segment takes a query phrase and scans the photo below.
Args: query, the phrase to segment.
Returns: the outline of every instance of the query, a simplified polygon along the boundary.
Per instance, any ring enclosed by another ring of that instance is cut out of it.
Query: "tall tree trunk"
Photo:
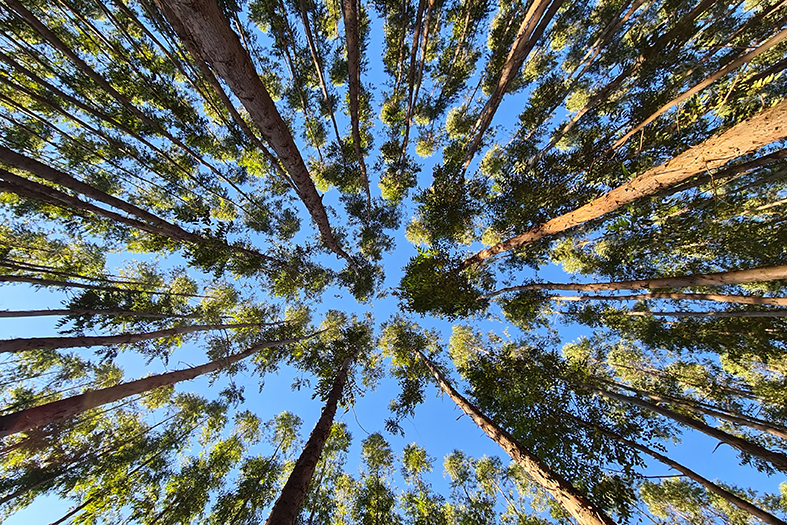
[[[99,201],[131,214],[133,218],[127,217],[60,191],[53,187],[17,175],[0,168],[0,189],[28,198],[38,200],[75,211],[88,211],[94,214],[142,231],[180,241],[226,249],[247,256],[284,267],[296,272],[298,270],[287,263],[244,247],[237,247],[207,239],[184,230],[178,226],[168,222],[122,200],[104,193],[40,162],[24,157],[13,152],[0,150],[0,160],[11,163],[9,152],[30,162],[20,162],[35,170],[33,174],[45,179],[61,179],[52,181]]]
[[[679,472],[702,486],[710,492],[719,496],[731,504],[759,519],[769,525],[787,525],[781,520],[764,510],[741,498],[707,479],[683,465],[645,446],[625,438],[609,430],[594,424],[587,423],[577,418],[571,417],[581,425],[595,430],[630,447],[648,455]]]
[[[330,100],[330,96],[322,68],[323,67],[318,54],[318,50],[314,40],[310,25],[306,3],[306,0],[299,0],[299,5],[302,23],[307,42],[315,69],[318,77],[325,104],[336,136],[337,144],[341,144],[341,138],[335,116],[334,109]]]
[[[708,139],[661,165],[651,169],[600,197],[573,211],[545,222],[526,232],[499,243],[477,253],[463,262],[457,269],[461,270],[479,263],[497,254],[521,247],[546,237],[560,233],[593,219],[599,218],[641,197],[652,195],[702,172],[719,167],[734,159],[757,150],[787,136],[787,99],[724,132]]]
[[[621,314],[629,316],[641,316],[645,317],[649,316],[660,317],[682,317],[705,318],[777,318],[787,316],[787,309],[777,309],[779,310],[756,311],[707,311],[703,312],[689,311],[659,311],[655,312],[647,311],[620,311]]]
[[[514,459],[536,483],[554,497],[580,525],[614,525],[614,521],[585,497],[569,482],[553,471],[535,455],[520,444],[507,432],[483,414],[473,405],[453,388],[440,371],[420,351],[416,349],[417,356],[433,374],[441,389],[483,430]]]
[[[728,421],[740,425],[746,426],[778,437],[787,440],[787,429],[771,423],[767,421],[742,415],[736,415],[720,409],[710,407],[703,403],[694,400],[679,398],[670,395],[662,394],[655,394],[613,381],[605,381],[604,382],[617,387],[647,398],[657,403],[662,403],[676,406],[721,420]]]
[[[756,305],[770,305],[787,306],[787,297],[770,297],[738,295],[687,293],[674,292],[672,293],[652,293],[620,295],[616,296],[610,295],[590,295],[568,296],[551,296],[550,299],[557,301],[586,301],[597,300],[601,301],[644,300],[666,299],[673,300],[694,300]]]
[[[16,433],[21,432],[65,418],[77,415],[84,411],[134,395],[140,394],[160,387],[170,385],[221,369],[252,355],[262,349],[289,344],[308,338],[303,337],[256,344],[245,351],[198,366],[157,375],[99,390],[89,391],[79,395],[9,414],[0,417],[0,438]]]
[[[742,65],[749,63],[753,59],[769,50],[787,37],[787,29],[784,29],[761,45],[750,51],[743,54],[680,95],[662,106],[655,112],[642,122],[631,129],[613,144],[610,149],[614,152],[627,142],[629,138],[641,130],[673,107],[688,99],[703,89]]]
[[[177,319],[190,319],[202,317],[200,314],[171,314],[142,312],[129,310],[75,309],[47,309],[43,310],[18,310],[14,311],[6,310],[0,310],[0,318],[15,318],[28,317],[51,316],[63,316],[80,315],[95,316],[99,315],[110,316],[125,316],[145,318],[162,319],[176,318]]]
[[[342,258],[357,272],[358,268],[352,257],[343,250],[333,235],[325,208],[290,132],[256,71],[250,56],[230,27],[219,6],[214,0],[175,0],[171,1],[155,0],[158,6],[181,40],[189,41],[189,45],[200,54],[194,60],[205,60],[227,84],[246,109],[265,139],[282,162],[297,188],[297,192],[319,230],[323,241],[329,249]]]
[[[21,338],[5,340],[0,340],[0,353],[20,352],[28,350],[59,349],[80,347],[103,346],[118,344],[127,344],[177,335],[205,331],[239,328],[258,327],[260,323],[243,323],[241,324],[228,324],[198,325],[184,326],[137,334],[125,334],[110,336],[53,337],[33,338]]]
[[[651,411],[694,429],[750,455],[761,459],[771,464],[780,471],[787,472],[787,455],[769,450],[757,444],[712,427],[701,421],[647,401],[635,397],[617,393],[594,385],[582,384],[587,388],[600,394],[607,398],[634,405]]]
[[[361,145],[359,103],[361,87],[361,80],[360,51],[357,0],[341,0],[345,31],[348,68],[348,82],[351,123],[353,142],[367,199],[367,220],[371,221],[371,199],[368,174]]]
[[[146,124],[150,126],[184,151],[198,163],[203,165],[217,177],[227,183],[237,192],[249,201],[249,197],[234,183],[225,177],[219,170],[177,137],[173,136],[161,123],[151,118],[136,106],[126,97],[116,90],[108,81],[85,62],[53,32],[37,19],[33,13],[28,10],[17,0],[7,0],[7,4],[15,11],[40,35],[53,47],[69,58],[81,72],[87,76],[103,89],[132,114]]]
[[[518,73],[521,67],[561,5],[564,0],[535,0],[531,5],[522,22],[509,52],[497,83],[473,127],[474,136],[468,147],[463,163],[463,170],[467,170],[483,137],[491,122],[510,84]]]
[[[663,34],[630,65],[614,79],[598,91],[558,132],[553,135],[548,144],[529,160],[531,164],[537,160],[558,143],[577,123],[587,113],[603,103],[629,79],[638,74],[645,62],[662,52],[674,38],[678,37],[690,25],[706,10],[714,4],[717,0],[702,0],[667,32]]]
[[[588,283],[584,284],[570,283],[537,283],[500,289],[481,297],[487,299],[506,292],[532,290],[565,290],[588,291],[606,291],[644,289],[677,288],[697,286],[715,286],[763,282],[787,279],[787,265],[781,266],[742,270],[671,277],[600,283]],[[770,304],[765,302],[756,304]]]
[[[329,436],[333,421],[347,378],[349,368],[353,361],[357,352],[344,360],[335,379],[327,398],[320,417],[278,498],[267,520],[265,525],[291,525],[295,523],[326,441]]]
[[[132,293],[158,295],[169,295],[190,297],[203,298],[208,296],[194,294],[178,293],[166,291],[157,291],[143,290],[127,289],[116,287],[65,281],[59,281],[28,276],[14,275],[0,275],[0,283],[4,282],[15,283],[21,282],[46,287],[54,287],[75,288],[113,292]]]

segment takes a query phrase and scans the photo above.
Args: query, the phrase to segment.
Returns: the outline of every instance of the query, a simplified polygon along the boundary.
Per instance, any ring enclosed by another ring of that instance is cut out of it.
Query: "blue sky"
[[[406,444],[417,441],[435,460],[435,474],[431,480],[435,489],[446,494],[449,486],[442,474],[442,458],[456,448],[474,457],[504,454],[446,397],[437,395],[437,387],[432,387],[425,404],[419,407],[415,417],[404,422],[405,437],[385,435],[398,455]],[[779,483],[785,480],[784,476],[767,477],[747,468],[740,468],[735,454],[727,447],[716,447],[716,442],[688,430],[681,444],[670,451],[668,455],[712,479],[716,478],[770,492],[777,492]],[[319,415],[323,402],[311,398],[310,390],[291,391],[290,386],[294,373],[284,367],[279,373],[266,379],[264,389],[258,395],[256,385],[249,385],[246,391],[247,403],[264,421],[285,410],[293,411],[303,419],[302,436],[306,438]],[[361,440],[370,432],[384,431],[388,401],[396,395],[396,382],[386,378],[375,392],[370,392],[358,400],[352,411],[337,413],[337,420],[346,422],[354,438],[346,470],[358,475]],[[326,292],[324,302],[316,306],[318,314],[330,309],[361,313],[371,310],[378,326],[399,311],[397,301],[392,295],[360,306],[346,291],[332,288]],[[158,360],[146,367],[137,357],[122,356],[128,379],[205,362],[198,344],[189,344],[175,352],[166,370]],[[55,308],[64,295],[43,290],[33,293],[27,285],[6,286],[0,298],[0,309]],[[410,204],[404,215],[402,227],[396,235],[396,248],[385,258],[386,288],[393,289],[398,285],[402,268],[416,251],[404,237],[403,230],[412,216],[413,208]],[[25,319],[0,319],[0,338],[43,336],[52,333],[55,320],[51,318],[29,318]],[[36,503],[6,521],[10,525],[49,522],[65,513],[69,505],[49,498]],[[379,62],[382,51],[380,37],[382,32],[378,24],[373,29],[368,55],[371,70],[364,80],[366,87],[373,90],[376,103],[382,100],[380,89],[384,82]],[[504,99],[492,125],[510,127],[521,109],[521,97],[512,96]],[[192,391],[211,397],[221,388],[217,385],[210,387],[204,378],[178,385],[177,391]],[[440,330],[446,347],[451,331],[451,323],[417,318],[422,327]],[[425,161],[419,180],[419,188],[427,187],[431,180],[431,166],[439,160],[439,154]],[[539,274],[547,280],[566,280],[571,279],[559,267],[548,266]],[[497,318],[474,324],[482,330],[502,332],[507,326]],[[564,341],[568,342],[587,332],[561,323],[559,327]],[[648,469],[647,475],[672,475],[666,467],[656,465]],[[334,189],[326,195],[325,202],[339,209],[338,192]],[[325,256],[324,263],[336,268],[339,263],[333,256]],[[313,234],[308,218],[303,213],[303,224],[308,235]],[[501,133],[497,141],[504,144],[509,138]],[[340,119],[340,127],[347,128],[347,117]],[[373,182],[372,195],[379,196],[379,190]],[[254,453],[270,453],[263,446]],[[377,121],[377,132],[382,134],[382,124]],[[476,165],[483,156],[478,154],[475,160]],[[383,138],[377,137],[377,146]],[[513,335],[516,329],[508,327]],[[398,479],[399,489],[404,486]],[[371,158],[366,165],[374,164]]]

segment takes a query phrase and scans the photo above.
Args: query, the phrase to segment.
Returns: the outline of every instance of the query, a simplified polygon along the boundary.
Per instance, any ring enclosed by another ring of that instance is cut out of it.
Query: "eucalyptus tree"
[[[7,290],[59,305],[8,307],[0,319],[55,320],[60,334],[3,335],[4,418],[26,418],[39,408],[86,403],[93,407],[4,438],[0,448],[2,504],[9,513],[46,493],[74,502],[58,522],[257,523],[264,520],[305,523],[543,523],[573,519],[597,523],[670,520],[780,523],[783,501],[719,482],[668,457],[667,442],[701,431],[746,450],[741,459],[767,471],[765,456],[784,469],[786,409],[784,348],[785,180],[786,3],[779,0],[716,1],[612,0],[584,3],[549,0],[256,0],[249,2],[126,0],[0,0],[0,280]],[[382,434],[373,433],[362,443],[360,477],[343,464],[351,449],[349,431],[334,412],[374,389],[385,375],[400,383],[384,424],[399,435],[435,382],[521,464],[454,452],[445,459],[452,494],[435,494],[430,457],[416,444],[396,456]],[[273,372],[294,374],[296,387],[328,402],[301,461],[296,462],[298,415],[284,412],[266,424],[246,410],[245,389]],[[186,370],[123,384],[124,368],[132,359],[190,360],[196,346],[211,375],[210,401],[151,386]],[[402,310],[459,322],[446,346],[460,378],[449,383],[439,336],[395,315],[376,334],[371,313],[392,290]],[[404,236],[418,247],[395,291],[382,286],[406,249],[393,234],[407,220]],[[693,484],[644,481],[642,467],[655,459],[691,479]],[[137,393],[97,408],[92,402],[135,385]],[[559,350],[570,324],[591,337]],[[365,314],[343,302],[347,291],[370,310]],[[488,319],[501,322],[487,338],[478,332]],[[582,279],[545,276],[559,266]],[[261,344],[300,340],[247,355]],[[394,486],[400,460],[404,485]],[[67,349],[96,343],[96,351]],[[353,353],[353,373],[342,364]]]

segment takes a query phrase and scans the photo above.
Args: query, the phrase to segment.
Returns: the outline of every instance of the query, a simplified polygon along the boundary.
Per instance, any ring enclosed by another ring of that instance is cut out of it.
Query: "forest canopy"
[[[42,500],[64,503],[59,523],[384,525],[388,524],[783,524],[787,516],[787,408],[787,3],[777,0],[593,0],[373,0],[0,0],[0,282],[3,286],[0,352],[0,519],[33,513]],[[418,417],[438,396],[497,453],[476,458],[459,447],[453,425],[438,436],[419,436]],[[319,402],[320,416],[307,419],[286,406],[286,382]],[[718,447],[733,451],[723,479],[706,472]],[[686,461],[688,444],[699,441],[705,455]],[[429,453],[438,440],[453,450],[442,458]],[[36,319],[35,337],[24,331],[25,319]]]

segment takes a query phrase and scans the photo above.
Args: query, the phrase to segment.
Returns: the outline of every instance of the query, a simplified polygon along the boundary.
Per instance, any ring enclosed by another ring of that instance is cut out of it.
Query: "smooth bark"
[[[325,444],[329,436],[339,401],[346,383],[349,369],[357,352],[345,359],[341,366],[326,400],[321,415],[278,498],[271,511],[266,523],[268,525],[293,525],[296,521]]]
[[[559,301],[590,301],[594,300],[605,301],[655,300],[657,299],[680,300],[690,300],[709,301],[727,303],[758,305],[770,305],[787,306],[787,297],[771,297],[740,295],[716,294],[686,293],[675,292],[671,293],[655,293],[619,295],[615,296],[611,295],[590,295],[568,296],[551,296],[549,299]]]
[[[417,356],[433,374],[441,389],[486,433],[499,445],[525,470],[532,480],[544,489],[562,505],[569,514],[575,518],[580,525],[614,525],[614,521],[598,508],[583,495],[577,491],[575,487],[561,476],[553,471],[539,458],[516,441],[509,433],[483,414],[465,398],[455,390],[442,374],[420,351],[416,350]]]
[[[6,415],[0,417],[0,438],[16,433],[21,432],[65,418],[71,417],[87,410],[131,396],[143,393],[163,386],[167,386],[224,368],[257,352],[261,349],[289,344],[305,338],[296,338],[257,344],[245,351],[198,366],[157,375],[99,390],[89,391],[79,395]]]
[[[55,349],[98,346],[106,346],[118,344],[127,344],[184,334],[225,329],[259,327],[260,323],[243,323],[239,324],[227,324],[197,325],[183,326],[144,333],[107,336],[52,337],[32,338],[23,338],[0,340],[0,353],[12,353],[30,350]]]
[[[157,4],[181,40],[189,42],[189,46],[199,54],[194,60],[203,60],[224,80],[246,109],[266,141],[280,160],[294,182],[298,195],[306,207],[319,230],[323,241],[329,249],[347,261],[350,266],[357,271],[357,265],[350,255],[343,250],[333,235],[325,208],[286,123],[282,118],[259,76],[248,53],[230,27],[219,6],[214,0],[177,0],[169,1],[157,0]]]
[[[348,69],[348,83],[351,123],[353,143],[367,200],[367,219],[370,220],[371,206],[371,198],[368,175],[361,145],[359,103],[361,88],[360,48],[358,22],[358,10],[356,0],[341,0],[345,31]]]
[[[787,136],[787,99],[724,132],[716,135],[659,166],[650,169],[635,178],[587,204],[573,211],[545,222],[526,232],[499,243],[477,253],[463,262],[457,269],[462,270],[503,252],[519,248],[536,241],[565,231],[619,209],[623,206],[643,197],[655,194],[695,175],[721,166],[734,159],[757,150]]]
[[[535,283],[527,285],[503,288],[480,297],[484,300],[507,292],[533,290],[564,290],[587,291],[605,291],[647,289],[676,288],[699,286],[716,286],[742,284],[756,282],[764,282],[787,279],[787,265],[781,266],[754,269],[670,277],[599,283]]]
[[[468,147],[463,163],[463,170],[467,170],[485,133],[489,126],[509,86],[550,22],[565,0],[536,0],[531,5],[522,22],[509,52],[497,83],[473,127],[474,136]]]

